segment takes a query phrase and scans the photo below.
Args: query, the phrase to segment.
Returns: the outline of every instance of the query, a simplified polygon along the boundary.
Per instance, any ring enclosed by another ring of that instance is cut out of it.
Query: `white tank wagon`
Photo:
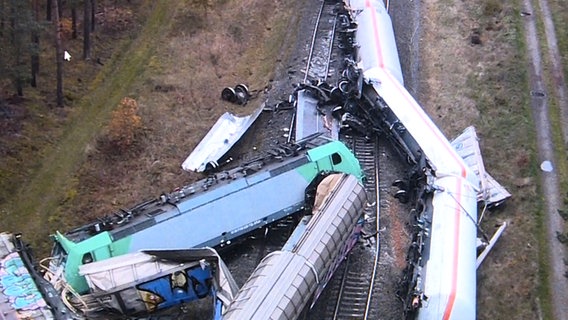
[[[445,136],[404,87],[391,21],[387,13],[383,2],[379,0],[344,0],[345,4],[351,13],[351,17],[356,25],[357,61],[363,72],[363,99],[366,103],[361,107],[367,119],[389,137],[407,158],[412,166],[412,171],[407,181],[399,181],[396,185],[402,188],[397,195],[403,201],[416,200],[413,225],[414,234],[409,254],[407,272],[405,278],[405,308],[409,318],[426,319],[475,319],[476,309],[476,266],[477,228],[477,193],[480,181],[451,145]]]
[[[357,24],[356,39],[357,46],[358,65],[362,70],[365,77],[372,76],[376,69],[387,69],[402,85],[403,79],[395,38],[392,29],[392,22],[383,2],[376,0],[345,0],[346,7],[351,13],[352,20]]]
[[[423,247],[422,256],[418,264],[423,272],[416,272],[419,279],[411,289],[413,294],[408,307],[416,313],[417,319],[475,319],[476,311],[476,286],[477,192],[464,178],[452,176],[447,176],[434,181],[435,189],[431,196],[432,212],[425,212],[417,218],[431,220],[431,225],[427,222],[423,225],[429,233],[429,246]]]
[[[341,262],[358,240],[363,222],[362,214],[367,198],[364,188],[355,176],[343,174],[334,174],[325,178],[318,187],[315,208],[312,215],[304,218],[281,251],[273,252],[265,257],[237,294],[234,300],[228,307],[222,319],[296,319],[313,304]]]
[[[400,137],[405,150],[413,151],[407,156],[416,158],[414,181],[408,183],[413,187],[404,187],[404,192],[417,194],[417,198],[421,203],[417,212],[415,224],[417,235],[410,250],[418,250],[414,256],[420,258],[410,262],[413,274],[410,286],[410,297],[406,305],[407,311],[418,319],[475,319],[476,303],[476,272],[477,222],[477,193],[480,187],[478,178],[451,145],[445,136],[408,92],[387,69],[378,69],[367,83],[364,95],[369,105],[377,109],[393,125],[389,126],[391,135]]]

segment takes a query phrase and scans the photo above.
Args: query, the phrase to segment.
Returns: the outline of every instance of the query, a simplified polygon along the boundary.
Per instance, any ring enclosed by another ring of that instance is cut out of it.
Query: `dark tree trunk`
[[[11,11],[10,21],[11,35],[10,39],[12,47],[14,50],[13,55],[14,53],[14,74],[12,80],[15,86],[16,90],[18,96],[23,97],[23,88],[20,71],[21,62],[23,52],[22,51],[21,37],[17,36],[22,34],[21,28],[16,26],[16,20],[17,10],[16,6],[13,2],[10,9]]]
[[[71,9],[72,23],[72,38],[75,39],[77,38],[77,9],[75,4],[73,4]]]
[[[15,18],[16,16],[16,12],[14,7],[12,4],[12,6],[10,9],[10,31],[11,29],[10,40],[12,45],[15,46],[16,40],[15,30],[16,28],[16,22]]]
[[[31,55],[31,79],[30,84],[33,88],[37,87],[37,75],[39,72],[40,61],[39,58],[39,32],[35,30],[32,33],[32,40],[34,47],[34,49]]]
[[[59,6],[58,0],[52,0],[52,4],[54,8],[53,13],[54,17],[54,24],[56,29],[55,36],[56,58],[57,71],[56,74],[57,82],[56,97],[56,103],[58,107],[63,107],[64,103],[63,98],[63,56],[62,37],[61,35],[62,31],[61,25],[59,19]]]
[[[22,79],[17,79],[16,82],[16,86],[17,94],[19,97],[23,97],[23,84],[21,80]]]
[[[4,35],[5,23],[5,5],[4,0],[0,0],[0,37],[1,39]]]
[[[90,19],[91,25],[91,31],[93,32],[95,31],[96,21],[95,17],[96,11],[96,0],[90,0],[91,2],[91,21]]]
[[[84,3],[84,22],[83,20],[84,28],[84,34],[83,53],[83,57],[86,61],[87,60],[91,59],[91,41],[90,37],[91,29],[91,11],[92,7],[91,4],[91,0],[85,0]]]
[[[31,83],[30,83],[32,87],[37,87],[37,75],[39,72],[40,63],[39,56],[40,47],[39,46],[39,31],[37,25],[32,30],[32,38],[33,48],[31,56]],[[39,24],[39,0],[33,0],[33,6],[35,21],[36,24]]]
[[[62,0],[57,0],[57,7],[56,7],[58,12],[59,18],[60,21],[63,17],[63,12],[64,4]]]
[[[52,0],[47,0],[46,7],[46,19],[47,21],[51,21],[52,17]]]

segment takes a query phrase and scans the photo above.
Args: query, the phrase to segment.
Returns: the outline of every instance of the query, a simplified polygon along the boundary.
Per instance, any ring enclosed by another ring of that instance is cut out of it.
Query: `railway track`
[[[378,319],[383,317],[384,313],[391,314],[391,310],[398,310],[392,305],[399,305],[394,293],[395,289],[392,281],[388,283],[383,279],[378,280],[379,270],[380,247],[390,246],[379,241],[378,233],[380,229],[379,207],[390,205],[386,196],[390,187],[390,182],[380,184],[379,171],[389,171],[384,164],[380,166],[378,154],[386,154],[384,143],[379,144],[377,138],[370,139],[356,135],[350,136],[344,135],[342,139],[352,150],[360,161],[366,176],[365,185],[370,205],[366,208],[365,217],[368,222],[365,227],[367,245],[363,246],[357,246],[335,273],[330,283],[314,307],[306,318],[333,319]],[[331,84],[339,79],[342,69],[343,54],[340,43],[341,37],[336,37],[336,31],[340,23],[338,1],[324,1],[321,4],[314,26],[304,77],[304,82],[316,80],[326,81]],[[383,264],[382,269],[389,269],[382,274],[392,274],[390,259],[385,259],[387,265]],[[387,291],[391,293],[389,298],[379,297]],[[393,255],[386,250],[387,257]],[[381,203],[382,198],[386,199]]]
[[[336,272],[322,295],[307,317],[330,320],[353,319],[397,319],[403,316],[402,304],[397,295],[400,277],[405,264],[407,233],[405,225],[407,217],[399,213],[407,210],[390,195],[392,181],[401,175],[404,169],[399,158],[385,140],[378,138],[369,140],[360,136],[352,137],[343,135],[342,140],[349,145],[357,156],[366,174],[365,186],[370,204],[365,211],[366,224],[364,236],[361,245],[355,247],[348,257]]]
[[[337,19],[338,1],[328,0],[323,0],[318,14],[316,19],[309,50],[307,62],[305,69],[303,82],[305,83],[310,80],[319,80],[326,81],[330,75],[330,71],[332,67],[333,56],[337,54],[335,48],[335,35],[337,23]]]
[[[335,0],[321,0],[318,10],[314,10],[311,20],[312,35],[310,41],[304,44],[306,55],[303,60],[306,64],[297,66],[304,69],[301,73],[290,73],[289,81],[294,84],[310,81],[338,81],[333,77],[339,73],[335,72],[339,67],[338,63],[340,54],[335,33],[337,22],[337,15],[338,5],[342,2]],[[297,219],[287,218],[272,225],[264,231],[258,233],[251,239],[246,240],[243,245],[224,254],[223,258],[228,265],[237,283],[242,285],[255,268],[266,255],[273,251],[280,250],[297,224]],[[289,132],[292,130],[295,119],[291,109],[289,118]],[[283,112],[279,112],[278,117],[283,117]],[[277,137],[269,137],[270,142]],[[245,255],[247,259],[240,259]],[[291,140],[290,134],[287,141]]]
[[[356,246],[346,260],[340,266],[313,307],[304,319],[368,319],[401,318],[402,306],[395,293],[398,280],[401,274],[394,265],[396,256],[392,248],[392,238],[388,230],[383,234],[379,224],[383,221],[390,225],[390,218],[379,217],[379,210],[391,207],[395,201],[388,195],[393,179],[401,177],[401,170],[392,171],[393,163],[401,160],[390,156],[394,153],[377,137],[369,138],[354,135],[350,136],[345,135],[341,138],[352,150],[360,161],[366,176],[364,183],[370,204],[366,209],[365,244]],[[330,84],[336,85],[343,70],[342,34],[339,1],[323,0],[312,20],[313,30],[311,41],[305,45],[307,54],[303,72],[290,76],[290,82],[304,82],[325,81]],[[281,248],[296,224],[290,219],[270,227],[265,234],[258,234],[252,241],[246,254],[251,257],[244,262],[238,257],[239,264],[236,279],[240,286],[257,264],[268,254]],[[236,252],[235,256],[240,257],[244,252]],[[378,178],[384,174],[386,179]],[[387,163],[382,163],[383,156]]]
[[[374,239],[379,227],[379,213],[377,204],[380,200],[377,183],[379,182],[379,168],[376,156],[377,152],[377,140],[358,136],[343,136],[342,140],[351,147],[359,160],[365,172],[366,177],[364,184],[368,197],[369,204],[365,211],[366,225],[365,230],[367,245],[355,247],[352,252],[336,272],[319,304],[314,307],[313,313],[324,319],[377,319],[373,315],[377,314],[373,301],[373,295],[377,292],[375,279],[377,275],[379,242]]]

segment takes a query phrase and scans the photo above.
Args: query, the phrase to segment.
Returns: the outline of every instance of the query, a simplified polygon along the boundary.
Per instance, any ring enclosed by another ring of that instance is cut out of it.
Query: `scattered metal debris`
[[[485,169],[479,145],[479,139],[473,126],[470,126],[464,130],[462,134],[455,138],[451,143],[452,146],[474,172],[480,180],[480,189],[478,193],[478,201],[486,204],[489,208],[498,206],[512,195],[492,177]]]
[[[186,171],[190,171],[201,172],[219,167],[219,160],[244,134],[256,120],[264,108],[264,104],[248,116],[239,117],[227,112],[220,117],[215,124],[182,164],[182,168]]]
[[[486,245],[481,253],[477,258],[476,267],[476,268],[480,268],[479,267],[489,253],[504,231],[507,226],[507,222],[504,222],[497,230],[493,236],[490,240]]]

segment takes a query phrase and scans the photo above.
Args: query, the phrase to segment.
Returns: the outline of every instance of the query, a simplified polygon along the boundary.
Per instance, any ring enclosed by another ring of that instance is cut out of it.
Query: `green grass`
[[[551,71],[553,67],[546,39],[544,23],[540,14],[537,14],[537,31],[539,35],[543,66],[544,81],[548,90],[547,95],[547,101],[549,109],[549,120],[551,124],[551,134],[555,151],[554,168],[559,180],[559,191],[568,190],[568,163],[566,142],[563,137],[564,136],[561,119],[561,108],[566,107],[561,105],[561,101],[559,101],[554,79]],[[563,74],[566,82],[568,72],[568,56],[567,52],[568,48],[568,16],[567,12],[568,6],[565,1],[549,1],[549,8],[552,13],[557,41],[558,48],[562,56]],[[545,319],[552,319],[553,315],[551,301],[544,298],[551,294],[550,281],[550,275],[548,271],[550,268],[548,243],[544,234],[546,234],[546,217],[543,213],[539,218],[539,228],[543,234],[541,241],[541,256],[540,263],[541,273],[540,275],[542,280],[539,289]],[[565,207],[560,209],[566,209],[567,194],[564,199]],[[536,5],[534,9],[540,13],[540,8]],[[568,232],[568,224],[565,224],[565,233]]]
[[[562,60],[565,82],[568,77],[568,2],[561,0],[548,0],[549,6],[552,13],[554,23],[555,27],[556,36],[558,41],[559,50],[562,57]]]
[[[536,135],[532,115],[530,90],[527,70],[518,66],[526,65],[528,60],[525,41],[523,21],[519,14],[520,0],[498,3],[492,0],[484,1],[484,7],[478,11],[478,23],[482,26],[495,26],[495,21],[501,21],[499,29],[485,30],[486,35],[506,49],[495,54],[492,68],[486,69],[482,79],[475,78],[467,79],[472,93],[471,98],[475,100],[480,110],[480,117],[476,125],[478,131],[482,133],[481,140],[486,167],[495,178],[509,189],[513,196],[507,207],[501,212],[490,214],[482,226],[490,231],[493,225],[503,220],[508,220],[510,224],[491,256],[495,267],[481,267],[480,272],[480,297],[478,307],[478,319],[497,319],[506,314],[512,319],[527,319],[536,317],[537,310],[546,320],[552,316],[550,297],[547,234],[545,220],[544,203],[541,194]],[[517,187],[520,179],[527,179],[531,182],[527,186]],[[509,280],[511,271],[517,275],[513,281]],[[513,300],[509,298],[511,292],[515,292]]]
[[[28,240],[42,250],[46,248],[44,243],[48,233],[66,224],[59,217],[59,205],[68,198],[74,196],[77,181],[73,176],[85,157],[85,148],[97,135],[100,130],[108,120],[111,112],[123,97],[132,95],[151,58],[161,34],[167,29],[176,6],[169,1],[153,1],[147,0],[146,4],[149,14],[138,37],[124,41],[91,84],[89,92],[74,106],[72,118],[64,129],[61,141],[52,149],[47,151],[41,167],[33,174],[29,182],[17,192],[8,204],[5,215],[3,225],[10,229],[17,225],[21,227],[21,220],[28,221],[19,231],[23,232]],[[38,233],[33,230],[43,230]]]
[[[287,58],[291,53],[292,46],[286,46],[285,43],[295,43],[294,39],[289,37],[295,37],[300,33],[298,23],[289,22],[297,17],[290,17],[292,11],[290,10],[284,12],[280,12],[275,18],[269,21],[261,21],[266,24],[266,28],[270,28],[270,32],[266,29],[263,31],[272,34],[268,37],[258,37],[266,39],[254,48],[248,49],[246,55],[241,57],[238,64],[234,65],[236,74],[249,74],[247,80],[251,88],[261,88],[267,83],[267,79],[272,79],[277,68],[278,61],[287,61]],[[237,39],[241,38],[243,32],[239,26],[233,26],[228,31]],[[251,19],[251,17],[243,16],[242,19]],[[251,66],[255,66],[254,70],[250,70]],[[290,5],[296,5],[297,3],[291,2]]]
[[[560,177],[560,190],[568,190],[568,150],[565,142],[563,141],[562,124],[560,120],[560,113],[562,107],[566,108],[568,106],[561,106],[561,102],[556,99],[556,95],[549,95],[549,100],[550,116],[552,127],[551,129],[554,140],[555,149],[557,150],[556,169]],[[555,28],[555,32],[558,43],[558,49],[561,55],[564,80],[567,81],[568,77],[568,3],[565,1],[555,1],[549,1],[549,7],[552,14]],[[554,86],[553,78],[547,77],[547,86],[553,90]],[[568,193],[565,196],[565,209],[568,209]],[[543,60],[550,66],[549,58],[547,55]],[[541,20],[538,27],[544,29]],[[568,223],[565,231],[568,232]],[[544,30],[538,30],[543,34]],[[568,128],[563,129],[568,130]]]

